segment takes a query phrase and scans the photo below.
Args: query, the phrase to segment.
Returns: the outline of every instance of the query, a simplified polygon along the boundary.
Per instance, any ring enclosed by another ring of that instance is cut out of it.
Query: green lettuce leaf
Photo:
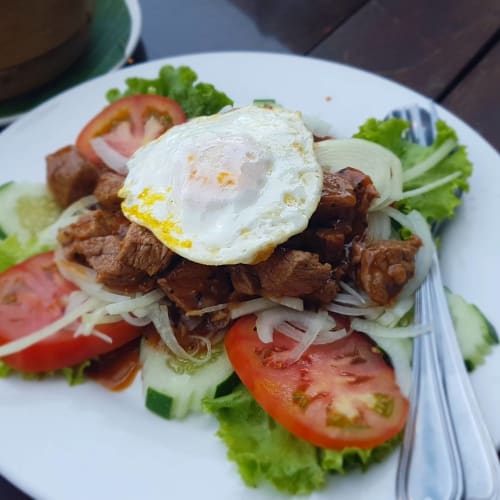
[[[216,415],[220,425],[218,434],[228,447],[228,457],[236,463],[241,476],[247,485],[255,487],[264,481],[269,481],[279,490],[288,494],[308,494],[323,487],[328,474],[333,472],[342,474],[355,467],[364,470],[371,464],[382,460],[400,443],[400,436],[390,440],[380,446],[367,450],[349,448],[343,451],[326,450],[318,448],[294,436],[267,415],[253,398],[246,388],[240,386],[232,393],[224,397],[204,400],[205,410]]]
[[[16,234],[12,234],[0,241],[0,272],[1,272],[16,264],[25,260],[34,255],[51,250],[55,247],[55,242],[51,244],[44,242],[40,242],[38,238],[33,237],[25,243],[21,243],[17,235]]]
[[[368,449],[362,449],[353,447],[347,448],[341,451],[324,449],[320,449],[320,464],[323,469],[333,473],[344,474],[351,470],[359,468],[364,471],[372,464],[381,462],[401,443],[402,437],[402,432],[396,436],[390,439],[381,445]]]
[[[188,118],[216,113],[227,105],[232,105],[233,101],[224,93],[218,90],[211,84],[197,82],[197,74],[190,68],[186,66],[175,68],[170,65],[161,67],[157,78],[149,79],[135,77],[126,79],[126,88],[123,92],[116,88],[109,90],[106,95],[107,99],[112,102],[122,97],[139,94],[156,94],[171,98],[179,103],[184,110]]]
[[[72,386],[81,384],[86,381],[85,372],[86,368],[92,363],[89,359],[75,366],[63,368],[59,370],[55,370],[41,373],[36,373],[20,372],[14,369],[4,362],[0,360],[0,378],[5,378],[14,375],[18,375],[27,380],[44,380],[53,377],[64,377],[69,385]]]
[[[404,184],[404,191],[416,189],[431,183],[456,172],[461,173],[458,177],[443,185],[425,193],[417,196],[401,200],[398,204],[398,208],[405,212],[418,209],[429,222],[440,222],[453,217],[456,207],[461,203],[460,192],[469,190],[468,178],[472,172],[472,166],[467,157],[465,146],[458,146],[455,150],[432,168],[420,176]],[[455,131],[443,121],[438,121],[436,125],[437,133],[436,140],[432,146],[426,147],[415,144],[405,139],[405,132],[408,127],[407,122],[396,118],[383,121],[372,118],[362,125],[355,137],[361,138],[375,142],[389,149],[401,159],[403,171],[421,162],[428,157],[449,139],[459,143]]]
[[[220,424],[218,434],[228,446],[228,458],[236,462],[241,476],[247,485],[256,487],[264,480],[271,482],[277,489],[289,494],[305,494],[322,487],[325,481],[325,474],[318,462],[316,448],[292,435],[267,415],[244,387],[240,386],[232,394],[219,398],[206,400],[204,406],[206,410],[216,415]]]

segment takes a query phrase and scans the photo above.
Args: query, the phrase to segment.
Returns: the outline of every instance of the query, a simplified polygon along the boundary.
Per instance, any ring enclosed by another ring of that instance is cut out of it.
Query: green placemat
[[[25,112],[51,97],[77,84],[94,77],[106,73],[118,65],[123,58],[130,35],[132,22],[128,8],[123,0],[96,0],[90,35],[89,43],[84,53],[73,65],[55,80],[32,92],[20,97],[0,103],[0,119],[5,118]]]

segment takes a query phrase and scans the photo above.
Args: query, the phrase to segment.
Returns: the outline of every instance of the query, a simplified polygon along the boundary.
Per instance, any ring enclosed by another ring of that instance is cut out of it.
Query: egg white
[[[274,108],[248,106],[217,115],[196,118],[170,129],[156,140],[139,149],[128,162],[129,171],[120,194],[123,198],[122,210],[127,218],[151,230],[159,240],[176,253],[194,262],[210,265],[246,263],[252,264],[266,259],[277,245],[305,229],[319,201],[322,187],[322,170],[315,157],[312,134],[303,123],[300,113]]]

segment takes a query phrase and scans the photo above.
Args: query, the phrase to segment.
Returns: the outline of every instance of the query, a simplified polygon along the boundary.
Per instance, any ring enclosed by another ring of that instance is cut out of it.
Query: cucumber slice
[[[178,362],[171,354],[167,352],[164,345],[150,340],[145,337],[141,343],[140,355],[142,368],[142,381],[146,407],[153,412],[166,419],[180,419],[192,412],[202,413],[202,401],[205,397],[214,398],[228,394],[239,383],[239,379],[234,372],[224,348],[214,350],[212,357],[208,362],[200,366],[189,362]]]
[[[457,337],[458,342],[468,371],[472,371],[479,365],[483,364],[485,360],[485,356],[491,352],[492,346],[499,343],[497,332],[493,326],[479,309],[478,307],[465,301],[460,295],[452,293],[446,288],[446,294]]]
[[[12,234],[16,234],[21,243],[28,241],[31,237],[35,236],[43,229],[55,221],[61,210],[47,190],[45,184],[41,184],[14,182],[10,182],[0,186],[0,238],[4,238]]]

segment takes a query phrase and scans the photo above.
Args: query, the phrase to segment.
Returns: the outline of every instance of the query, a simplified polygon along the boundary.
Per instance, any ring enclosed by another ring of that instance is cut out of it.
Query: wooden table
[[[363,68],[401,83],[425,95],[446,107],[471,125],[500,151],[500,0],[423,0],[411,2],[406,0],[244,0],[142,0],[143,26],[141,41],[133,57],[136,62],[187,53],[228,50],[252,50],[299,54],[344,63]],[[0,477],[0,499],[17,500],[29,498]]]

